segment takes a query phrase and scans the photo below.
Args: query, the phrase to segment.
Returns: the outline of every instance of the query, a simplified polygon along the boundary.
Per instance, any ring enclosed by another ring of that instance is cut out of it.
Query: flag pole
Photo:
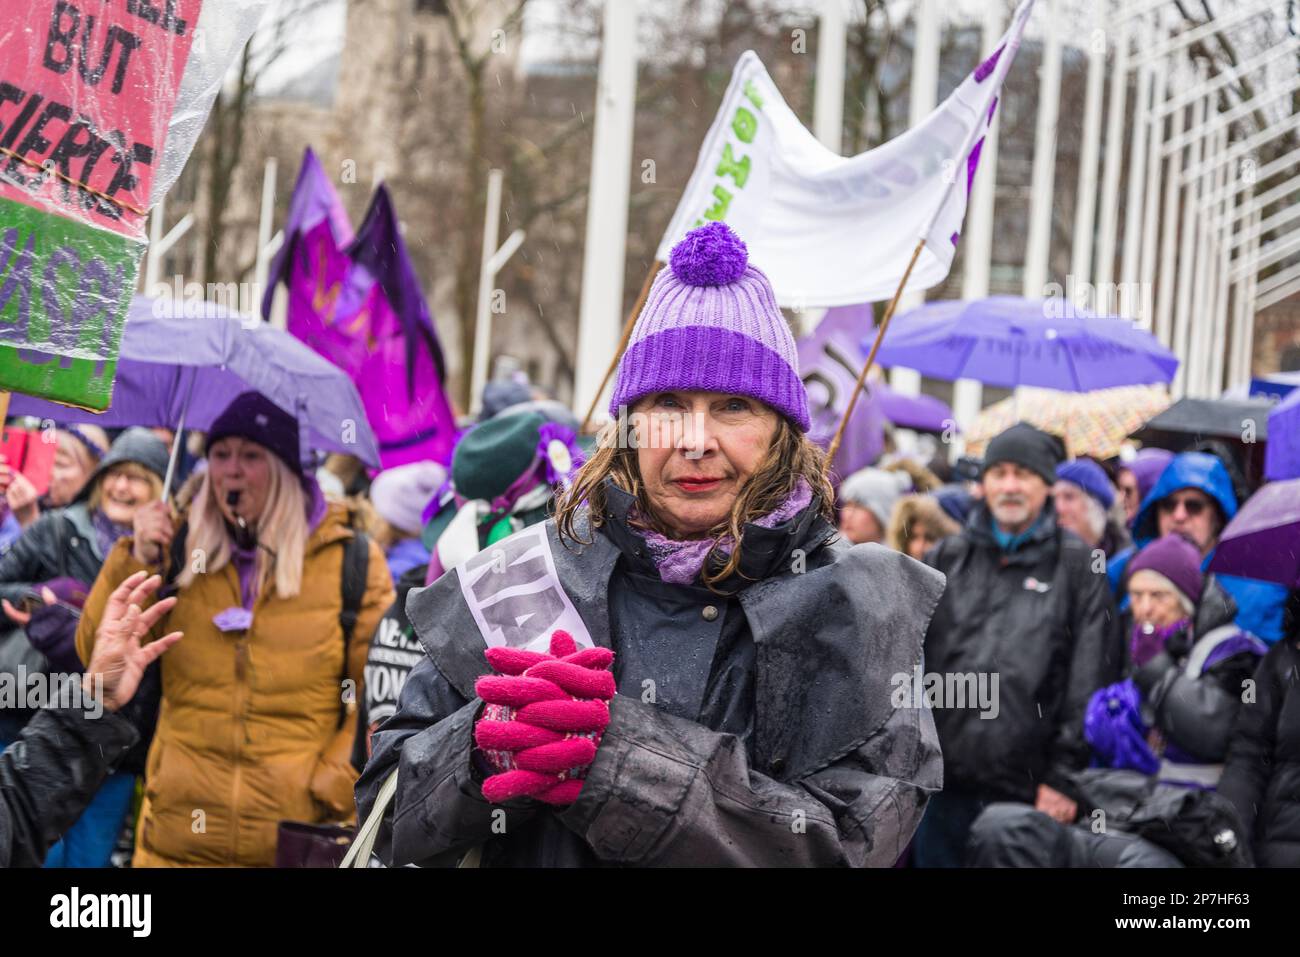
[[[917,244],[895,292],[886,309],[871,349],[862,369],[838,427],[828,449],[827,462],[832,462],[842,440],[845,430],[853,412],[858,396],[864,386],[867,375],[872,366],[886,330],[893,315],[915,264],[925,244],[925,239],[921,238]]]
[[[641,290],[624,325],[620,341],[612,360],[595,394],[579,429],[580,434],[587,433],[591,419],[610,379],[628,345],[637,318],[647,299],[653,281],[664,264],[655,259],[646,277]]]

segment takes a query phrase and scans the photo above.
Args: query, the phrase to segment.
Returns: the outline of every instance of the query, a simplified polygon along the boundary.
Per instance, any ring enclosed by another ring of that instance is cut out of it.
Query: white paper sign
[[[594,643],[587,628],[560,583],[545,525],[539,524],[524,529],[486,548],[456,569],[463,596],[488,647],[507,646],[542,652],[549,651],[551,634],[557,629],[567,631],[579,648],[592,647]]]

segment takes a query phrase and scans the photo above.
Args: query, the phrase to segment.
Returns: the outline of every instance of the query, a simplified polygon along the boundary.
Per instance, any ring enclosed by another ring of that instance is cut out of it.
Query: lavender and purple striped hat
[[[806,433],[810,426],[805,388],[799,375],[796,345],[765,274],[749,264],[746,245],[725,223],[713,222],[688,232],[672,249],[668,266],[657,275],[620,363],[609,411],[615,419],[620,409],[651,393],[673,390],[702,390],[748,396],[768,404]]]

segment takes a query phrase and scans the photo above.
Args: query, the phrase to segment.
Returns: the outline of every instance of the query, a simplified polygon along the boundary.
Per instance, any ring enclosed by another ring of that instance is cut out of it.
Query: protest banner
[[[175,179],[197,136],[226,66],[242,47],[265,6],[265,0],[33,0],[0,8],[0,153],[0,389],[12,389],[95,410],[108,408],[122,330],[146,243],[144,225],[150,208]],[[214,24],[215,40],[204,43],[202,22]]]
[[[657,249],[656,259],[666,262],[673,245],[691,229],[712,220],[725,221],[747,243],[750,262],[768,275],[780,306],[804,309],[890,300],[919,240],[925,241],[914,268],[912,288],[928,288],[944,280],[951,267],[982,142],[1033,3],[1025,0],[996,48],[926,120],[884,144],[852,157],[842,157],[821,144],[790,109],[756,54],[749,50],[740,57],[685,191]]]

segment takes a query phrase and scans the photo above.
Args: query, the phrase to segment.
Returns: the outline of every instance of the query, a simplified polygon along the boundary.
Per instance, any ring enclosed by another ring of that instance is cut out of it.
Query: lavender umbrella
[[[1279,583],[1289,588],[1300,588],[1300,479],[1265,484],[1247,500],[1224,530],[1208,567],[1209,571]]]
[[[1276,480],[1300,478],[1300,388],[1296,388],[1270,412],[1267,420],[1269,437],[1265,451],[1265,479]]]
[[[936,301],[906,312],[883,342],[877,356],[881,365],[913,368],[928,376],[945,380],[972,379],[988,385],[1007,387],[1030,385],[1080,392],[1117,386],[1171,381],[1178,367],[1178,359],[1149,334],[1125,319],[1093,316],[1064,300],[996,296],[974,301]]]
[[[938,398],[923,394],[913,396],[896,391],[883,382],[870,382],[868,386],[872,393],[879,401],[884,417],[896,426],[922,432],[940,434],[950,428],[959,433],[953,411],[948,405]]]
[[[123,335],[111,408],[100,414],[16,393],[10,403],[10,415],[29,415],[61,422],[88,422],[111,428],[138,425],[152,427],[206,429],[236,396],[251,389],[260,392],[299,421],[301,450],[319,449],[350,454],[377,468],[380,463],[377,444],[355,386],[345,373],[286,332],[256,320],[240,316],[211,303],[175,303],[138,296],[133,299]]]

